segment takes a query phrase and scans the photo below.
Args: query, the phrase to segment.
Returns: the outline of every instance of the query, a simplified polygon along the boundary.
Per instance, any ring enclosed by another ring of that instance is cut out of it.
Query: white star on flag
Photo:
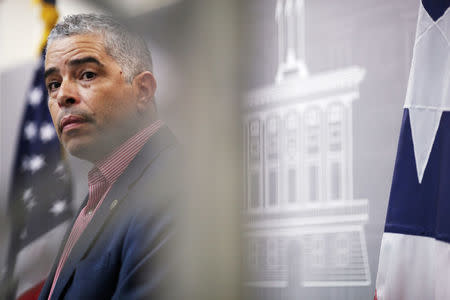
[[[31,140],[32,139],[36,136],[37,130],[35,123],[31,122],[28,122],[25,127],[24,130],[25,136],[27,140]]]
[[[33,174],[42,168],[45,164],[44,156],[42,155],[34,155],[30,158],[25,160],[23,163],[25,169],[31,171],[32,173]]]
[[[61,162],[60,161],[54,171],[54,173],[60,175],[64,173],[64,164]]]
[[[39,105],[39,104],[42,100],[43,93],[41,89],[38,87],[36,87],[30,92],[29,97],[29,102],[31,106],[35,106]]]
[[[52,213],[56,216],[63,212],[66,208],[66,202],[63,200],[57,200],[52,206],[50,210],[51,214]]]
[[[53,139],[55,135],[55,131],[53,125],[51,125],[50,123],[46,123],[40,127],[40,136],[41,140],[45,143]]]
[[[29,157],[25,157],[22,161],[22,169],[25,171],[27,171],[29,167]]]
[[[444,15],[435,22],[434,22],[421,3],[419,13],[419,17],[413,57],[405,103],[404,107],[409,109],[410,120],[418,179],[420,184],[423,177],[439,125],[441,117],[443,111],[450,111],[450,100],[449,87],[450,69],[447,63],[450,59],[449,45],[450,33],[450,15],[448,9]]]
[[[33,207],[35,207],[37,203],[34,199],[33,197],[32,199],[27,202],[26,205],[25,204],[27,210],[30,211],[31,211]]]
[[[29,200],[33,197],[32,188],[30,188],[32,187],[28,188],[24,191],[23,196],[23,201],[26,202]]]
[[[63,162],[59,162],[53,173],[58,175],[58,178],[63,181],[68,181],[70,178],[65,169],[64,163]]]

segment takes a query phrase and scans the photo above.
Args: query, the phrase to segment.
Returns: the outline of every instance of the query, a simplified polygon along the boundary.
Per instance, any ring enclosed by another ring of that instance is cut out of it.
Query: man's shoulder
[[[139,169],[139,174],[134,173],[135,179],[128,185],[128,199],[126,200],[133,210],[140,210],[144,208],[153,211],[158,208],[175,205],[183,186],[182,181],[184,167],[182,150],[175,137],[167,127],[163,127],[151,138],[129,167]]]

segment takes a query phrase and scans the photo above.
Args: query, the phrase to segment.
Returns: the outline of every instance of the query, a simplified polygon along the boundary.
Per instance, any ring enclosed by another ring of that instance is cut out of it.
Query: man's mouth
[[[66,132],[70,130],[75,129],[80,126],[87,121],[86,119],[81,116],[77,115],[67,115],[61,119],[59,127],[61,133]]]

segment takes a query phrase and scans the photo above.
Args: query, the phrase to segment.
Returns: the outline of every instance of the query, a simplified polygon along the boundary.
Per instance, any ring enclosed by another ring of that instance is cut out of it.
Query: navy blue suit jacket
[[[168,294],[174,289],[172,276],[173,265],[176,260],[171,255],[173,248],[178,194],[177,175],[179,155],[175,139],[167,127],[163,126],[158,132],[154,134],[114,184],[83,233],[73,248],[61,272],[53,292],[51,299],[159,299],[173,298]],[[59,259],[72,226],[70,226],[54,264],[40,295],[39,300],[47,299],[50,291]],[[80,209],[85,206],[87,198]]]

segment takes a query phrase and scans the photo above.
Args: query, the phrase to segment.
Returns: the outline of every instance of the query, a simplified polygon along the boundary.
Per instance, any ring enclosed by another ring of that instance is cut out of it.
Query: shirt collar
[[[102,180],[106,180],[108,185],[112,185],[123,172],[152,135],[158,131],[158,130],[163,124],[162,120],[157,120],[147,127],[141,130],[119,146],[114,150],[104,159],[95,164],[93,168],[88,174],[88,182],[89,186],[97,183]]]

